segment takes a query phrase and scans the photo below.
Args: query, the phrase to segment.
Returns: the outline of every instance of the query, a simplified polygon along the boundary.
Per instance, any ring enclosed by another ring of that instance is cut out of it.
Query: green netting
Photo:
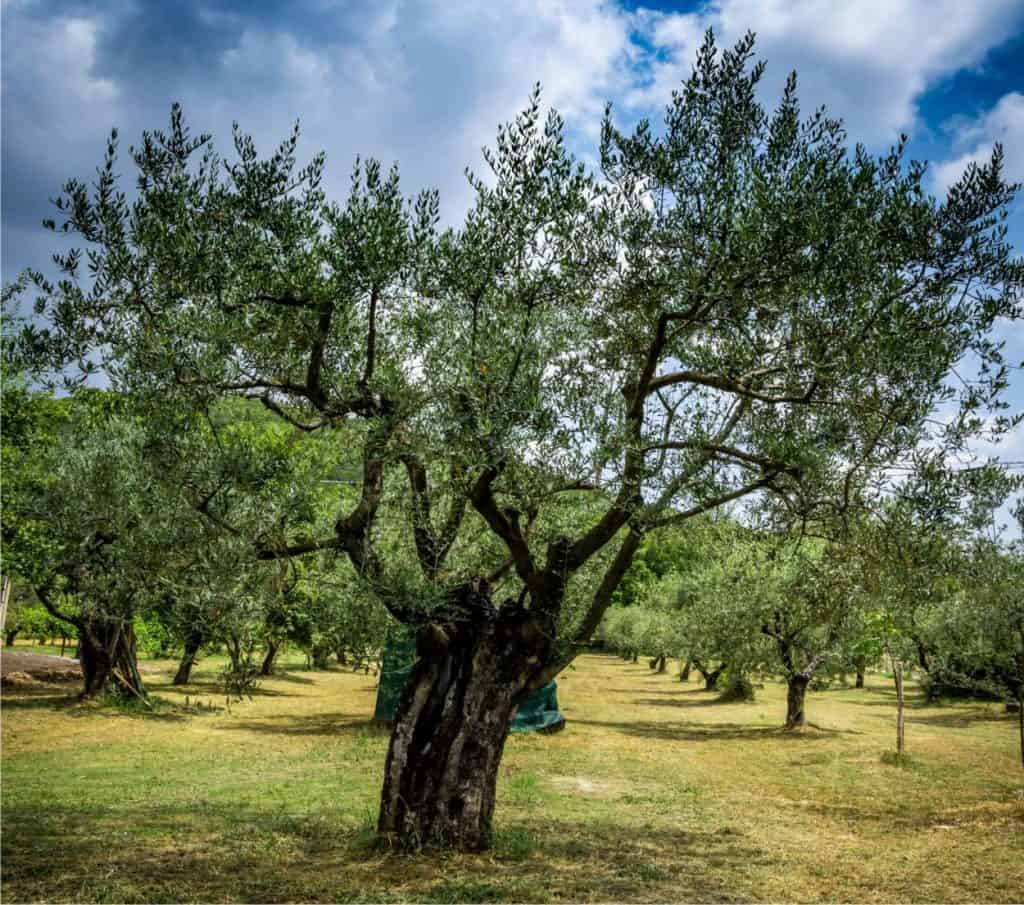
[[[416,645],[414,633],[403,626],[397,629],[393,628],[388,631],[384,648],[374,716],[375,720],[388,722],[393,720],[403,689],[416,657]]]
[[[553,732],[561,730],[565,725],[565,720],[559,709],[557,699],[557,682],[551,681],[536,692],[519,707],[511,726],[511,732]]]
[[[403,690],[416,656],[414,633],[405,627],[389,630],[385,645],[374,716],[375,720],[388,722],[393,719]],[[564,728],[565,720],[558,707],[557,696],[557,684],[553,681],[539,690],[521,705],[514,718],[511,728],[511,732],[556,731]]]

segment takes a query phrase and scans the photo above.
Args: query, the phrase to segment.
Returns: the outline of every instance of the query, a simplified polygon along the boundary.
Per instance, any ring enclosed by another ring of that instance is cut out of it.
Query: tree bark
[[[80,696],[83,700],[96,698],[115,688],[127,695],[146,701],[147,695],[138,670],[136,644],[133,626],[119,621],[99,618],[84,623],[84,629],[81,634],[81,663],[83,674],[83,689]]]
[[[16,637],[19,633],[20,629],[17,628],[5,631],[5,647],[12,647]]]
[[[804,726],[806,722],[805,715],[805,698],[809,677],[801,674],[788,677],[787,686],[787,712],[785,729],[794,729]]]
[[[719,678],[725,668],[725,664],[715,667],[710,667],[701,662],[694,661],[694,665],[703,677],[705,682],[705,691],[711,691],[715,690]]]
[[[385,769],[378,826],[379,833],[411,851],[426,846],[441,846],[463,851],[481,851],[489,845],[498,769],[515,708],[533,689],[530,683],[539,673],[547,642],[540,632],[530,632],[528,627],[496,621],[479,625],[426,626],[417,638],[417,658],[396,712]]]
[[[866,662],[864,658],[859,657],[855,662],[856,675],[855,686],[856,688],[860,689],[864,687]]]
[[[268,639],[265,656],[262,662],[260,672],[260,676],[271,676],[274,671],[274,664],[279,648],[279,643]]]
[[[689,680],[691,669],[691,664],[690,660],[686,660],[682,666],[679,675],[680,681],[685,682]]]
[[[192,631],[186,639],[182,658],[172,682],[173,685],[183,685],[189,682],[191,672],[204,639],[201,633]]]

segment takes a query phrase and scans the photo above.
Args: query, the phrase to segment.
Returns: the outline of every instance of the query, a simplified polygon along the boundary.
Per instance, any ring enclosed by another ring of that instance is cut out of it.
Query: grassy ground
[[[387,737],[369,722],[375,691],[372,676],[294,671],[264,683],[254,700],[225,709],[212,682],[218,663],[206,660],[189,688],[172,688],[167,674],[146,677],[163,704],[148,716],[77,705],[64,687],[3,692],[2,855],[3,901],[571,901],[1021,901],[1024,897],[1024,776],[1016,749],[1015,719],[995,704],[961,703],[910,709],[907,731],[911,765],[893,766],[881,761],[894,736],[893,693],[883,676],[869,676],[869,687],[809,694],[811,728],[783,734],[784,688],[769,682],[754,703],[720,704],[696,685],[606,656],[584,656],[560,681],[559,696],[569,727],[559,735],[510,738],[501,770],[494,851],[483,856],[406,856],[375,849],[372,830]]]

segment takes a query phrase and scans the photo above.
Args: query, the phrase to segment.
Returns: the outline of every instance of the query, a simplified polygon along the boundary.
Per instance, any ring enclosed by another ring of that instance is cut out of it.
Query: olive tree
[[[176,106],[169,131],[146,133],[131,155],[138,174],[131,201],[117,183],[115,135],[94,187],[72,180],[58,200],[59,229],[79,236],[90,248],[62,255],[63,279],[53,284],[36,275],[39,326],[24,337],[36,363],[106,371],[116,387],[147,398],[249,396],[304,433],[344,424],[361,463],[358,494],[338,507],[331,532],[258,547],[266,559],[340,550],[396,619],[417,628],[419,655],[398,709],[386,763],[378,828],[403,844],[478,849],[488,845],[498,767],[514,708],[566,666],[598,624],[646,533],[755,493],[778,489],[854,455],[871,436],[880,456],[919,439],[925,415],[946,396],[946,372],[969,353],[985,366],[984,386],[963,401],[967,410],[988,402],[1005,381],[999,350],[986,336],[996,318],[1015,313],[1022,278],[999,225],[1015,189],[1002,179],[1002,151],[968,171],[941,202],[924,192],[925,166],[904,161],[903,142],[880,160],[847,145],[842,125],[821,111],[802,119],[792,77],[774,113],[756,100],[763,64],[751,64],[753,37],[720,53],[709,34],[688,80],[674,94],[660,131],[645,121],[630,135],[603,121],[599,171],[590,172],[567,151],[558,115],[541,116],[539,98],[499,133],[486,178],[471,177],[476,198],[461,227],[438,233],[436,194],[405,200],[396,174],[371,161],[357,166],[347,202],[329,203],[320,186],[324,157],[298,165],[296,132],[267,159],[236,128],[233,159],[221,161],[208,136],[191,136]],[[556,531],[529,530],[562,495],[593,496],[592,518]],[[401,530],[420,573],[391,567],[383,537]],[[480,560],[450,557],[469,534],[489,536]],[[382,502],[398,480],[405,518],[383,518]],[[505,561],[492,569],[495,546]]]
[[[97,697],[112,687],[141,700],[147,696],[137,667],[135,617],[149,604],[155,580],[181,528],[180,513],[161,495],[142,454],[143,433],[137,424],[124,417],[74,418],[74,430],[65,432],[57,443],[38,452],[48,477],[18,499],[17,516],[38,525],[46,543],[36,545],[37,556],[23,573],[50,615],[77,629],[83,675],[83,698]]]

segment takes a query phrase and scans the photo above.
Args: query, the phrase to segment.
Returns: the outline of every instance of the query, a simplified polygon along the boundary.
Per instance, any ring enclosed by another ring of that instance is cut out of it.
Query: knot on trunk
[[[481,576],[476,576],[465,583],[455,588],[451,595],[451,603],[454,611],[452,621],[478,623],[481,616],[488,622],[497,616],[497,609],[491,598],[492,589],[488,580]]]
[[[449,649],[451,642],[451,638],[448,632],[436,623],[428,623],[417,633],[417,654],[421,657],[430,660],[436,659],[444,655]]]

